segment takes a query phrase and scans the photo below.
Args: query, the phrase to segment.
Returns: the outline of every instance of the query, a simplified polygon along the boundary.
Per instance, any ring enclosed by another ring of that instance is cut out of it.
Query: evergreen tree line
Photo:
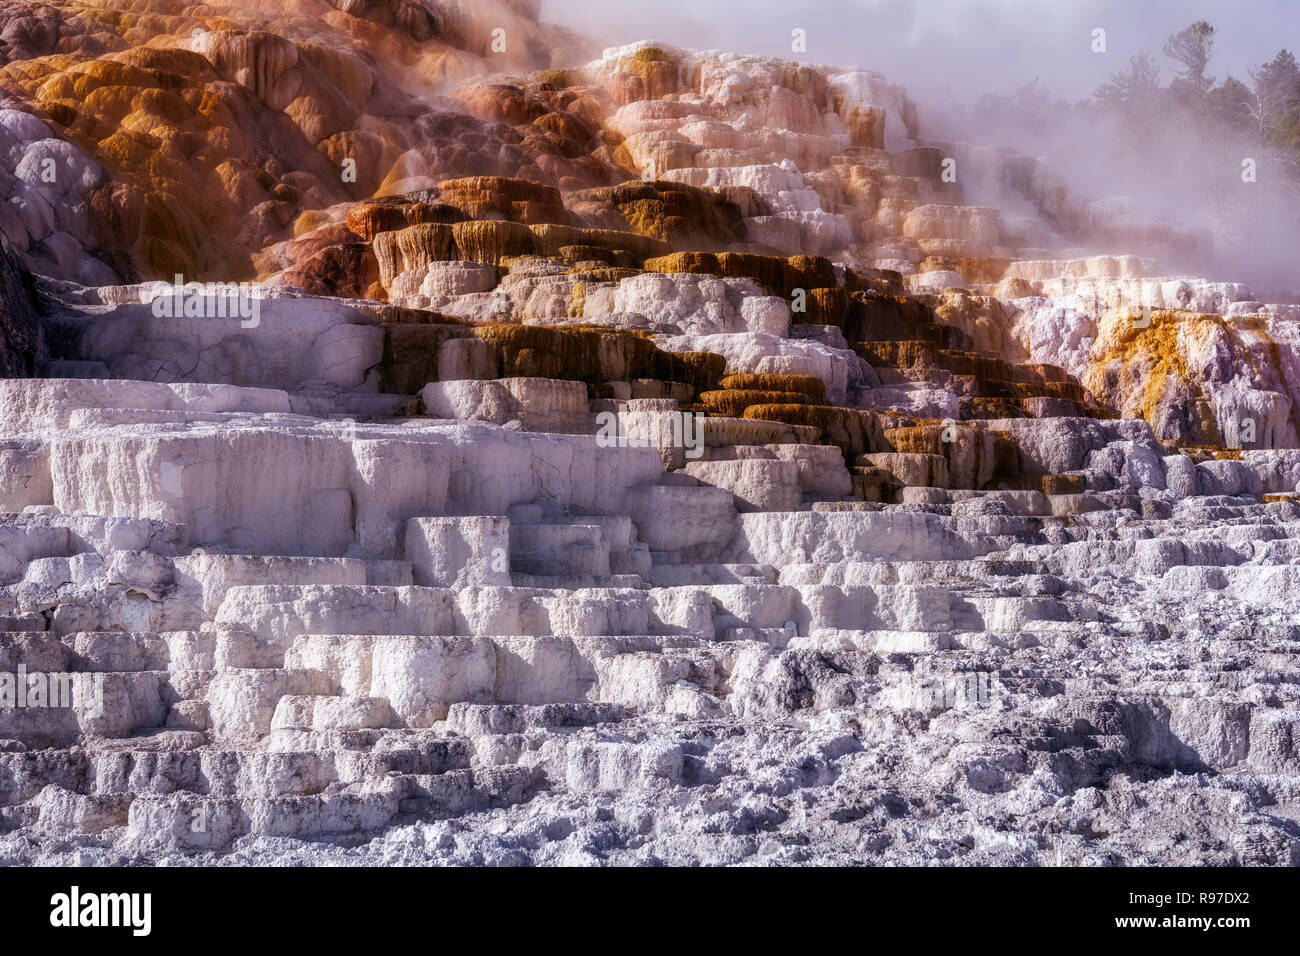
[[[1169,37],[1162,50],[1175,75],[1167,87],[1160,84],[1160,65],[1148,50],[1134,56],[1126,69],[1115,74],[1093,93],[1092,106],[1120,117],[1136,134],[1173,110],[1209,128],[1238,134],[1241,140],[1256,143],[1268,158],[1281,162],[1291,177],[1300,175],[1300,66],[1292,53],[1283,47],[1272,59],[1249,70],[1245,82],[1229,74],[1220,83],[1210,71],[1216,29],[1203,19]]]

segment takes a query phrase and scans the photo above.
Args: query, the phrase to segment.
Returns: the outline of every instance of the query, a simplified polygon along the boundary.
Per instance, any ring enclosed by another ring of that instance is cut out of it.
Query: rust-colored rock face
[[[979,420],[1027,417],[1141,415],[1168,441],[1222,442],[1242,417],[1258,420],[1273,443],[1298,441],[1290,369],[1299,364],[1280,312],[1258,311],[1252,325],[1175,316],[1126,338],[1119,315],[1149,294],[1152,263],[1127,255],[1058,261],[1021,255],[1048,231],[970,203],[944,174],[948,152],[918,139],[917,109],[899,88],[866,71],[815,68],[767,58],[707,55],[646,42],[597,52],[581,40],[540,22],[534,4],[495,0],[470,5],[398,0],[293,0],[272,12],[252,1],[209,9],[156,0],[146,10],[121,0],[54,6],[19,0],[0,14],[1,151],[11,160],[0,223],[23,269],[92,286],[152,280],[261,280],[274,287],[454,316],[460,321],[547,324],[589,319],[641,334],[763,333],[796,344],[723,348],[730,374],[834,376],[821,395],[886,413]],[[1031,159],[963,145],[951,151],[982,176],[1011,183],[1075,245],[1111,239],[1115,219],[1074,198]],[[1158,295],[1158,307],[1219,316],[1246,291],[1200,285]],[[731,388],[696,403],[721,417],[741,418],[752,405],[800,404],[744,401],[761,388]],[[1060,370],[1061,380],[1019,375],[1021,363]],[[1235,383],[1216,402],[1204,376]]]
[[[1,15],[0,89],[18,100],[15,105],[47,125],[35,135],[62,139],[80,189],[76,197],[95,211],[72,237],[103,266],[96,273],[125,280],[172,277],[255,278],[262,248],[293,236],[295,222],[335,204],[435,184],[446,177],[518,173],[551,180],[543,148],[497,122],[487,123],[457,109],[421,105],[435,90],[483,72],[490,55],[503,67],[541,67],[531,51],[545,31],[523,6],[492,2],[442,12],[417,2],[356,3],[292,2],[271,15],[259,3],[233,4],[206,18],[182,3],[153,3],[145,16],[134,3],[109,1],[63,11],[43,4],[11,3]],[[551,122],[558,158],[579,133],[575,124]],[[515,37],[500,54],[491,50],[492,30],[499,27]],[[525,206],[521,214],[545,222],[555,211]],[[595,161],[583,184],[608,181]],[[49,273],[49,265],[33,256],[30,264]],[[559,33],[552,48],[565,48]]]

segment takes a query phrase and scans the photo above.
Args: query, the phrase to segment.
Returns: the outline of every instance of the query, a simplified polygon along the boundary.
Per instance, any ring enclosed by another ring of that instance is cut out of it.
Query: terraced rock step
[[[1172,223],[1118,231],[1122,214],[1074,195],[1046,162],[1001,149],[927,141],[919,107],[875,72],[638,43],[601,50],[539,21],[536,3],[491,0],[465,5],[293,2],[284,13],[240,1],[213,11],[157,0],[143,18],[123,0],[83,7],[14,0],[0,14],[0,557],[0,863],[857,863],[1006,865],[1300,864],[1300,569],[1300,310],[1232,282]],[[1005,183],[1023,217],[981,204],[981,181]]]
[[[1261,793],[1280,806],[1299,767],[1291,685],[1300,638],[1286,605],[1300,504],[1261,500],[1281,453],[1196,463],[1124,424],[1071,432],[1083,439],[1073,450],[1038,446],[1028,430],[1021,446],[1097,490],[1046,495],[1037,490],[961,490],[930,480],[949,468],[943,454],[879,452],[864,457],[892,472],[901,504],[840,499],[746,511],[743,492],[675,482],[652,448],[641,487],[669,497],[628,493],[631,510],[581,513],[546,498],[492,516],[418,516],[419,499],[388,513],[405,558],[254,555],[237,550],[245,532],[233,528],[187,551],[189,527],[147,518],[175,497],[162,482],[137,488],[139,518],[86,518],[37,502],[0,522],[10,544],[0,606],[11,629],[0,636],[6,666],[71,676],[76,706],[5,710],[1,820],[13,836],[50,834],[114,855],[272,853],[286,838],[369,859],[409,853],[405,841],[424,831],[446,832],[455,854],[500,852],[472,820],[485,813],[523,825],[573,802],[676,806],[693,823],[691,848],[669,835],[619,825],[612,854],[725,859],[736,839],[773,838],[800,828],[793,808],[810,803],[839,853],[932,860],[955,800],[973,814],[1014,813],[1032,823],[1014,859],[1047,863],[1059,851],[1082,859],[1214,859],[1295,862],[1286,818],[1261,810],[1246,819],[1226,809]],[[109,461],[119,444],[139,440],[119,426],[68,420],[45,439],[48,419],[31,418],[62,382],[24,383],[9,406],[11,422],[40,421],[40,429],[20,432],[21,460],[48,462],[50,489],[62,487],[58,445],[93,440]],[[1187,822],[1145,825],[1140,831],[1108,821],[1137,799],[1176,808],[1204,831],[1203,847],[1187,856],[1177,830]],[[408,422],[401,441],[431,448],[427,462],[448,462],[462,446],[435,442],[491,427]],[[790,463],[796,485],[843,459],[804,456],[819,446],[771,445],[791,457],[735,458],[734,463]],[[364,515],[378,513],[362,500],[340,548],[365,554]],[[703,493],[706,528],[679,521],[681,506]],[[257,419],[229,419],[207,442],[225,442]],[[978,841],[944,851],[965,862],[984,859]],[[172,390],[136,390],[130,401],[174,401]],[[538,436],[557,449],[581,448],[590,438]],[[752,777],[778,744],[776,776]],[[252,495],[261,473],[229,489],[238,498]],[[927,841],[909,838],[909,820],[927,820]],[[1168,489],[1184,472],[1194,493],[1181,498]],[[724,794],[746,794],[734,810],[716,810]]]

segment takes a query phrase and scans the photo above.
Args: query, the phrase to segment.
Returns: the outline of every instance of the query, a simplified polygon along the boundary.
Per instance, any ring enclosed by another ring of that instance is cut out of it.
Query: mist
[[[1300,165],[1295,151],[1284,155],[1252,130],[1244,101],[1238,123],[1234,94],[1225,92],[1220,112],[1231,113],[1231,123],[1166,97],[1147,116],[1122,116],[1101,107],[1093,94],[1145,50],[1162,89],[1174,83],[1178,64],[1162,52],[1167,39],[1200,18],[1216,27],[1207,73],[1221,86],[1230,76],[1250,87],[1249,71],[1272,58],[1295,32],[1296,16],[1282,0],[1229,4],[1212,0],[1152,0],[1139,4],[1107,0],[1061,3],[1020,0],[816,0],[796,6],[771,0],[723,0],[706,5],[670,0],[648,5],[612,4],[598,0],[545,0],[541,15],[609,46],[650,38],[694,49],[717,49],[872,69],[903,85],[918,105],[922,142],[1004,146],[1036,158],[1081,201],[1098,201],[1091,211],[1103,217],[1124,210],[1105,248],[1155,256],[1160,271],[1247,282],[1257,297],[1293,301],[1300,284]],[[962,201],[997,205],[1008,215],[1026,215],[1025,197],[983,177],[968,177],[962,184]],[[1196,239],[1195,250],[1149,240],[1165,233],[1158,221],[1177,224]],[[796,26],[807,31],[807,54],[791,53],[789,37]],[[1085,242],[1063,235],[1062,247],[1074,252],[1093,252]],[[1245,160],[1253,161],[1254,182],[1242,181]],[[1098,51],[1095,30],[1105,30],[1104,49]],[[1131,220],[1146,227],[1123,228]]]

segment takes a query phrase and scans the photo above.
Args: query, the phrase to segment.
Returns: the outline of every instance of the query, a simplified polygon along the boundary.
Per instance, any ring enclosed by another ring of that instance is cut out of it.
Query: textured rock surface
[[[7,239],[0,237],[0,377],[16,377],[34,374],[45,357],[45,347],[43,329],[36,315],[33,298],[31,278],[18,262]]]
[[[0,19],[0,646],[0,860],[9,863],[519,863],[1300,864],[1300,580],[1300,343],[1297,306],[1262,303],[1243,284],[1205,280],[1146,253],[1187,246],[1177,230],[1144,230],[1069,191],[1041,162],[978,146],[954,146],[962,163],[996,179],[1015,163],[1032,230],[943,182],[916,105],[877,73],[641,43],[599,51],[542,23],[532,2],[234,4],[214,12],[161,0],[139,17],[124,3],[19,3]],[[71,700],[41,695],[7,705],[4,680],[21,669],[71,684]],[[258,280],[223,292],[240,310],[210,311],[221,295],[166,285]]]

